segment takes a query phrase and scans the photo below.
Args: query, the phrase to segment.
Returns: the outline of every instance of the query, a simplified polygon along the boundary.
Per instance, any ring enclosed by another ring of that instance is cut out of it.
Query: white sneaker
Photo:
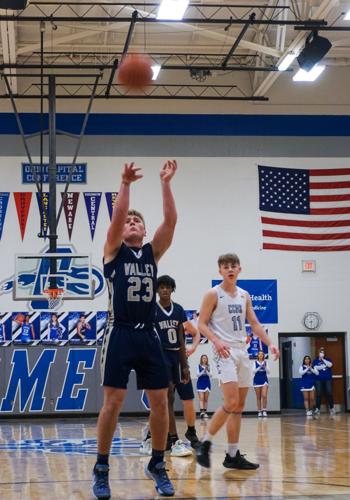
[[[151,456],[152,454],[152,442],[151,438],[149,438],[141,442],[141,444],[139,450],[141,454]]]
[[[267,417],[267,411],[264,410],[262,413],[262,417]]]
[[[172,446],[170,456],[177,457],[184,457],[192,455],[192,451],[188,448],[185,445],[182,440],[177,440],[175,444],[173,445]]]
[[[317,408],[315,408],[314,413],[314,415],[319,415],[320,414],[320,410]]]
[[[312,416],[313,412],[312,414],[312,410],[307,410],[306,412],[306,416]]]
[[[335,408],[331,408],[333,409],[329,409],[331,410],[329,411],[331,416],[333,416],[337,413],[336,412]]]
[[[257,416],[260,417],[262,417],[263,416],[261,411],[259,411]]]
[[[209,419],[209,416],[205,411],[204,415],[204,419]]]

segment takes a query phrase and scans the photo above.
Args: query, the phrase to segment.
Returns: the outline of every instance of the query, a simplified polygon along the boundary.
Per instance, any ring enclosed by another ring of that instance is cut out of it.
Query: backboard
[[[90,300],[94,298],[94,283],[92,273],[91,256],[86,254],[70,253],[61,253],[25,254],[17,254],[15,257],[15,273],[13,291],[13,300],[38,300],[42,301],[47,299],[47,290],[52,289],[59,289],[62,300]]]

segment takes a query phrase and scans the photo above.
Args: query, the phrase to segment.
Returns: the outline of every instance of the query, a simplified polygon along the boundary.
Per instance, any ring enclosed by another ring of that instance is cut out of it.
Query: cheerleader
[[[253,384],[256,394],[257,401],[258,417],[267,417],[267,400],[268,388],[269,384],[267,375],[271,372],[266,361],[264,352],[260,350],[257,356],[257,360],[255,360],[253,372],[254,374]]]
[[[209,393],[211,389],[210,372],[210,368],[207,355],[202,355],[199,364],[197,368],[197,391],[200,402],[200,418],[204,419],[208,418],[207,411]]]
[[[301,389],[300,389],[303,394],[304,400],[304,404],[307,416],[312,416],[313,413],[312,410],[314,408],[315,400],[315,378],[319,373],[316,367],[313,367],[310,356],[304,356],[302,364],[299,369],[299,373],[302,379],[301,382]]]

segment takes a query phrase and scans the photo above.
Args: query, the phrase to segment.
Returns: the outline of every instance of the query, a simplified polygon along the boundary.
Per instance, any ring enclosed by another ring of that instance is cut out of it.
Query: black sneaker
[[[199,442],[199,443],[196,448],[196,459],[198,464],[204,467],[209,468],[210,468],[210,452],[211,444],[213,444],[209,441],[202,441],[204,442]]]
[[[224,467],[229,468],[245,470],[254,470],[258,468],[259,468],[259,464],[256,464],[248,461],[245,457],[245,455],[241,455],[238,449],[235,456],[236,457],[232,457],[228,454],[226,454],[223,464]]]
[[[193,431],[187,430],[185,434],[186,439],[187,439],[190,441],[191,447],[195,449],[198,445],[199,444],[199,440],[195,430]]]

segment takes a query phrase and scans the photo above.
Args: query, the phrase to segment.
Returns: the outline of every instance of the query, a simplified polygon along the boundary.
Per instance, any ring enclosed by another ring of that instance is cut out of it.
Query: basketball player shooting
[[[151,243],[142,244],[146,233],[144,219],[141,213],[134,210],[129,210],[130,188],[132,184],[142,178],[141,170],[132,163],[124,166],[121,185],[114,209],[104,248],[104,274],[109,288],[109,325],[106,332],[102,349],[101,361],[104,396],[103,406],[99,415],[97,427],[98,454],[93,473],[94,477],[93,492],[96,498],[101,499],[110,498],[111,493],[108,480],[110,447],[120,412],[125,398],[130,370],[135,369],[138,389],[145,389],[151,407],[150,420],[150,427],[152,438],[152,456],[145,470],[147,476],[155,481],[156,491],[163,496],[174,496],[174,489],[165,469],[164,452],[166,445],[168,429],[167,393],[169,384],[168,375],[163,352],[159,338],[154,330],[157,280],[157,263],[171,244],[177,220],[175,203],[170,184],[177,168],[177,161],[167,161],[160,173],[163,202],[163,221],[156,231]]]

